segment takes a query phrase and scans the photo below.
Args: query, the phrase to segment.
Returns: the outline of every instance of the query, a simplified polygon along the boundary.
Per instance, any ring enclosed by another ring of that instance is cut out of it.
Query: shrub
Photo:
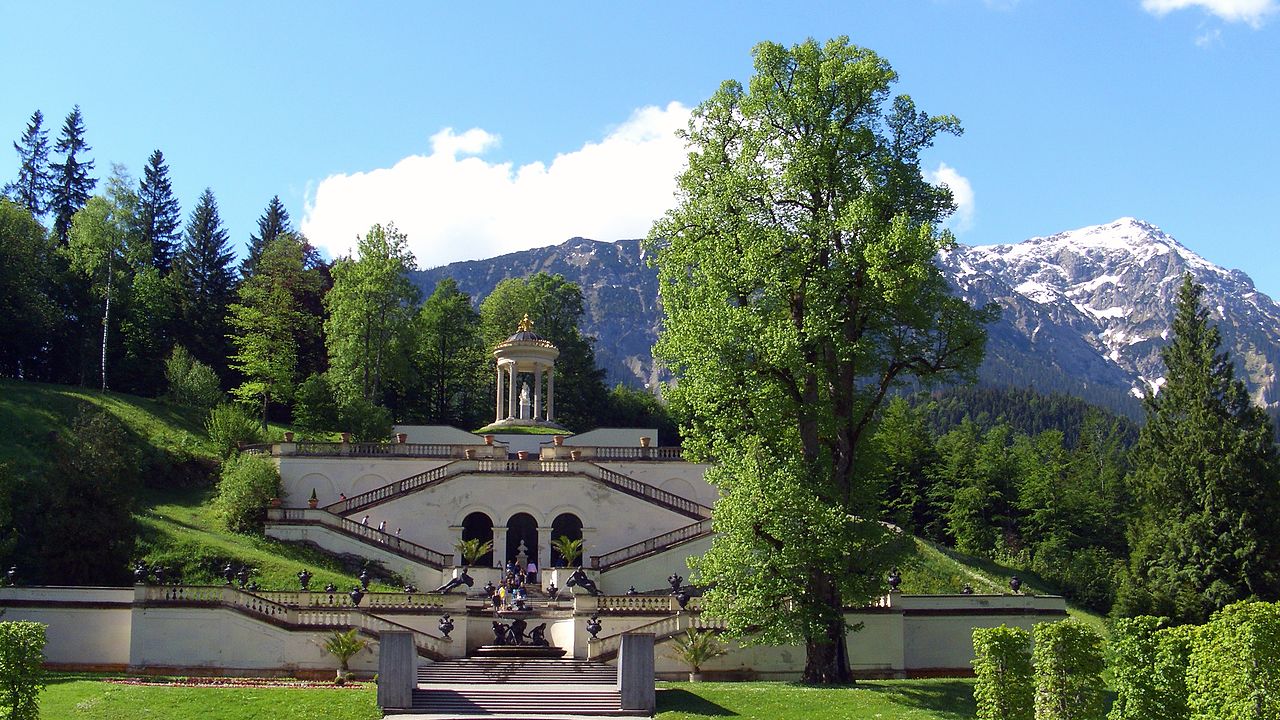
[[[1170,700],[1163,695],[1156,671],[1159,653],[1157,633],[1167,622],[1167,618],[1148,616],[1118,619],[1115,623],[1111,641],[1112,669],[1117,696],[1108,715],[1108,720],[1146,720],[1166,717],[1162,712]],[[1185,708],[1185,690],[1180,701]]]
[[[261,427],[258,420],[250,415],[241,405],[234,403],[223,403],[216,406],[210,411],[205,423],[206,432],[216,447],[221,457],[226,458],[235,452],[241,443],[251,444],[263,441]]]
[[[366,640],[356,637],[357,629],[353,628],[346,632],[336,631],[324,642],[323,649],[336,657],[339,662],[339,666],[335,679],[335,685],[344,685],[350,675],[349,666],[349,659],[365,649],[368,644]]]
[[[177,345],[173,350],[165,363],[165,374],[169,387],[169,396],[176,404],[207,410],[212,408],[222,401],[224,397],[217,374],[212,368],[196,359],[183,346]]]
[[[1034,644],[1033,657],[1035,684],[1035,720],[1098,720],[1104,716],[1102,671],[1104,666],[1100,635],[1082,623],[1070,619],[1065,621],[1040,623],[1033,627]]]
[[[344,431],[351,433],[357,442],[376,442],[389,440],[392,427],[392,418],[389,410],[362,398],[357,398],[345,403],[340,410],[340,425]]]
[[[338,425],[338,411],[331,385],[326,374],[313,374],[300,384],[294,395],[293,423],[304,431],[315,433],[334,430]]]
[[[1002,626],[992,628],[975,628],[972,635],[975,654],[973,663],[976,677],[974,695],[977,706],[977,717],[983,720],[1031,720],[1034,691],[1032,680],[1030,633],[1022,628]]]
[[[215,507],[225,527],[232,532],[262,532],[262,511],[271,499],[279,495],[280,478],[276,467],[266,459],[255,455],[239,454],[224,462],[215,503]]]
[[[1188,701],[1187,676],[1193,642],[1199,628],[1193,624],[1160,629],[1155,633],[1156,647],[1156,660],[1154,670],[1157,690],[1162,701],[1164,714],[1157,716],[1168,720],[1184,720],[1191,717]]]
[[[12,720],[36,720],[39,716],[39,695],[45,684],[45,673],[42,666],[47,626],[40,622],[0,622],[0,713]]]
[[[727,650],[717,639],[714,631],[704,629],[688,628],[685,633],[677,635],[672,638],[672,647],[669,657],[677,660],[689,667],[692,681],[693,676],[700,674],[702,665],[711,660],[727,654]]]
[[[1193,641],[1187,679],[1191,717],[1197,720],[1273,720],[1280,717],[1280,603],[1240,602],[1226,607],[1214,614],[1209,623],[1198,630]]]

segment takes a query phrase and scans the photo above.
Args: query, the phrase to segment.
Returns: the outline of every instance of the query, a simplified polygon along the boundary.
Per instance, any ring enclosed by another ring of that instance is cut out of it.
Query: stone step
[[[622,716],[631,714],[621,710],[621,698],[618,692],[574,692],[570,691],[540,692],[536,690],[512,691],[497,689],[434,689],[414,691],[412,711],[421,713],[483,716],[499,714],[508,715],[519,714],[608,715]]]
[[[571,660],[541,660],[519,661],[488,659],[469,659],[444,661],[422,665],[418,668],[417,681],[423,684],[460,684],[525,683],[611,685],[616,683],[617,671],[615,667],[606,664]]]

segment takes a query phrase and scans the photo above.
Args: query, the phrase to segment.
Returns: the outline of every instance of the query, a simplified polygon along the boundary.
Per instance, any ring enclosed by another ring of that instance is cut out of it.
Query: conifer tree
[[[228,235],[222,225],[216,200],[211,189],[205,188],[186,225],[182,248],[174,258],[173,273],[177,281],[179,325],[175,332],[175,341],[188,349],[195,358],[214,368],[220,377],[225,377],[229,347],[226,322],[227,310],[234,298],[235,276],[232,266],[234,255],[228,245]]]
[[[31,117],[26,130],[19,141],[14,143],[14,148],[17,152],[21,161],[17,180],[5,187],[5,194],[24,207],[38,220],[49,207],[50,179],[48,161],[48,143],[47,132],[43,127],[43,114],[37,109]]]
[[[53,233],[62,243],[66,243],[74,214],[86,204],[98,180],[89,176],[95,162],[83,158],[91,149],[85,139],[85,129],[80,108],[77,104],[66,118],[54,150],[63,155],[63,162],[50,164],[51,176],[49,211],[54,215]]]
[[[1118,598],[1120,613],[1165,615],[1189,622],[1203,622],[1214,610],[1250,597],[1273,601],[1280,597],[1280,474],[1270,421],[1261,409],[1253,405],[1227,354],[1220,351],[1221,337],[1201,302],[1203,288],[1186,275],[1177,296],[1172,342],[1162,351],[1167,380],[1158,394],[1146,397],[1147,421],[1140,434],[1128,481],[1138,503],[1130,528],[1131,556]]]
[[[277,195],[272,197],[263,213],[258,220],[258,230],[256,234],[252,234],[246,250],[246,256],[241,265],[241,278],[247,278],[252,274],[265,246],[272,240],[283,234],[292,232],[291,222],[287,211]]]
[[[149,157],[138,191],[139,201],[138,218],[141,237],[152,249],[152,265],[162,273],[166,274],[170,271],[175,249],[180,239],[181,212],[179,203],[173,194],[168,168],[162,152],[157,149]]]

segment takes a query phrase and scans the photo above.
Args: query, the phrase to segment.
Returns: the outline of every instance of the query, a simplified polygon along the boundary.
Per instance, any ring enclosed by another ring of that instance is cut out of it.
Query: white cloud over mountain
[[[483,158],[500,147],[500,137],[476,127],[459,134],[449,127],[431,137],[429,154],[408,156],[391,167],[326,177],[309,195],[300,228],[312,242],[334,256],[349,254],[357,236],[366,232],[372,224],[394,222],[406,235],[421,268],[462,260],[483,258],[560,242],[575,235],[607,240],[645,236],[654,220],[674,203],[675,178],[685,162],[685,148],[675,131],[686,126],[690,110],[676,101],[664,107],[643,107],[601,139],[557,156],[548,163],[534,162],[523,165]]]
[[[925,179],[935,185],[943,185],[950,189],[954,201],[956,205],[956,211],[947,223],[955,233],[962,233],[972,228],[976,211],[975,194],[970,181],[955,169],[943,162],[934,170],[924,172]]]

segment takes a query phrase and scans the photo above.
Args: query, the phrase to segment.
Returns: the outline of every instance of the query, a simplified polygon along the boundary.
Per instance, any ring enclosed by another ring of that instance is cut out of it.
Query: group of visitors
[[[513,559],[507,562],[502,578],[497,586],[488,583],[485,588],[489,594],[489,599],[495,613],[504,610],[524,610],[528,595],[524,585],[528,584],[536,587],[540,580],[537,564],[531,561],[522,567],[518,561]]]

